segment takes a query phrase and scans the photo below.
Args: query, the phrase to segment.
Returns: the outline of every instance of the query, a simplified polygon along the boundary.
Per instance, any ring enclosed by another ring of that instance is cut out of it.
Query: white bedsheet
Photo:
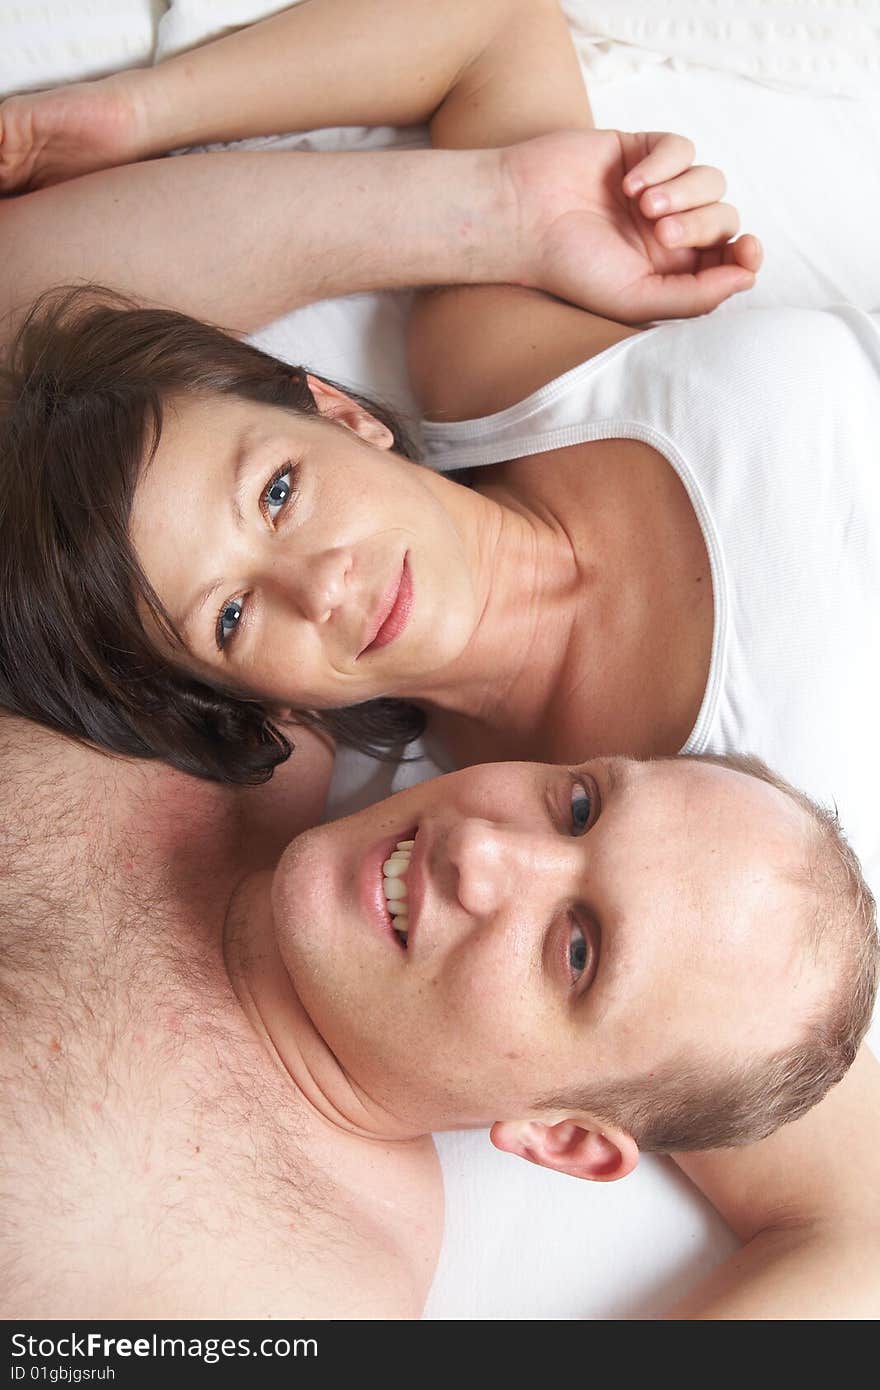
[[[723,167],[746,228],[762,236],[768,260],[755,292],[718,312],[746,312],[751,304],[822,305],[843,299],[869,309],[880,309],[880,260],[875,245],[880,219],[880,99],[872,85],[880,65],[877,4],[777,3],[773,0],[720,4],[700,0],[662,5],[650,0],[602,5],[586,0],[564,0],[585,65],[598,124],[625,128],[680,130],[697,140],[699,160]],[[448,1199],[445,1242],[426,1317],[479,1319],[644,1317],[660,1311],[736,1246],[734,1237],[670,1162],[648,1158],[619,1185],[587,1184],[549,1174],[493,1150],[482,1132],[439,1136]],[[309,307],[270,326],[256,337],[273,351],[413,410],[403,366],[402,331],[407,296],[366,295]],[[0,13],[0,92],[59,81],[50,28],[40,30],[35,15],[50,8],[76,11],[78,0],[45,0],[36,6],[13,6]],[[159,56],[201,40],[210,29],[246,22],[281,6],[257,0],[132,0],[138,22],[166,11],[157,35]],[[407,765],[396,773],[350,753],[341,755],[333,789],[337,814],[386,794],[390,787],[429,773],[427,764]],[[414,141],[418,132],[345,131],[266,142],[332,148]],[[150,42],[139,29],[129,52],[118,63],[143,61]],[[876,890],[880,882],[880,864],[867,866]],[[100,0],[82,0],[81,12],[93,11]],[[22,44],[27,14],[36,19]],[[866,749],[873,747],[874,730],[866,731]],[[63,77],[86,75],[65,67]],[[46,55],[41,77],[39,42]]]

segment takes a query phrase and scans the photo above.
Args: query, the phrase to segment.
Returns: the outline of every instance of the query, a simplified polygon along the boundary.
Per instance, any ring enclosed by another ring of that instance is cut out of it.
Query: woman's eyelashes
[[[282,511],[294,495],[294,485],[297,471],[289,460],[283,467],[274,474],[262,492],[260,504],[263,515],[274,525]]]
[[[215,638],[218,649],[222,652],[240,622],[244,609],[243,600],[234,599],[226,601],[218,614],[215,631]]]
[[[296,495],[295,487],[298,469],[289,459],[280,469],[276,470],[260,494],[259,507],[262,515],[274,528],[281,513]],[[218,650],[223,652],[241,624],[244,611],[244,598],[226,599],[217,617],[215,628],[215,639]]]

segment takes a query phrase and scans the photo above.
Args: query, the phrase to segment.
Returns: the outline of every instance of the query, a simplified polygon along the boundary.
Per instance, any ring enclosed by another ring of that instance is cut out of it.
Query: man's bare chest
[[[272,1062],[224,984],[221,964],[185,958],[180,945],[154,921],[143,926],[157,937],[139,954],[127,942],[106,953],[101,970],[77,973],[53,991],[52,1009],[33,1017],[19,1045],[20,1062],[8,1098],[11,1127],[31,1140],[12,1146],[4,1204],[9,1214],[9,1249],[18,1252],[9,1315],[43,1317],[403,1317],[417,1315],[425,1298],[439,1243],[440,1193],[433,1147],[403,1156],[332,1133],[312,1115],[286,1075]]]

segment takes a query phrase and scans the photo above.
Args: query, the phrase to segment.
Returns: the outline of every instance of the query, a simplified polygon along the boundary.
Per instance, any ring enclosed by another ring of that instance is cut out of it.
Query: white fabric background
[[[103,76],[118,69],[149,64],[153,57],[160,19],[167,7],[168,0],[0,0],[0,99],[15,92],[37,90],[65,82]]]

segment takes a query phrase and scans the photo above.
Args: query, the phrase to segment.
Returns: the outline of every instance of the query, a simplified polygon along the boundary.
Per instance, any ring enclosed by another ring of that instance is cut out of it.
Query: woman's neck
[[[459,507],[458,521],[474,575],[478,617],[464,650],[444,668],[427,676],[411,697],[430,711],[441,711],[489,726],[501,722],[508,729],[536,727],[557,684],[566,659],[578,608],[584,593],[588,567],[555,517],[528,506],[503,487],[492,487],[490,495],[457,487]]]
[[[428,708],[435,732],[459,764],[514,757],[558,761],[578,760],[612,748],[641,758],[676,752],[687,739],[702,703],[709,672],[714,622],[711,571],[701,528],[680,480],[663,457],[648,445],[622,438],[565,449],[483,470],[479,491],[462,489],[441,478],[462,510],[457,520],[475,582],[479,616],[461,656],[405,694]]]

